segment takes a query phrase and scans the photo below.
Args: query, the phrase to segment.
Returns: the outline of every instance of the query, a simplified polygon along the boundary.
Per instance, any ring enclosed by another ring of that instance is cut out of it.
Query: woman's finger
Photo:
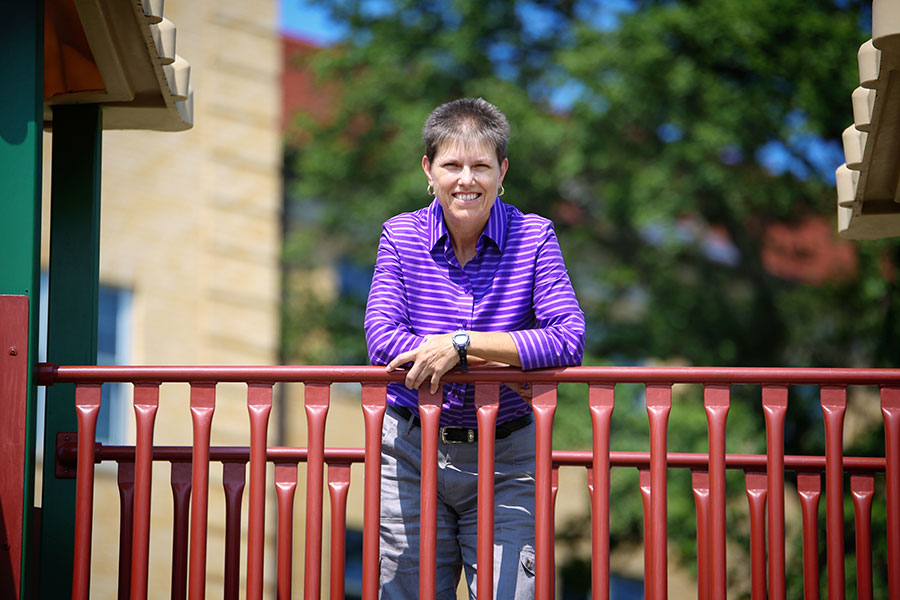
[[[387,372],[391,372],[396,369],[401,365],[414,361],[416,357],[416,350],[413,350],[402,353],[389,362],[386,368]]]

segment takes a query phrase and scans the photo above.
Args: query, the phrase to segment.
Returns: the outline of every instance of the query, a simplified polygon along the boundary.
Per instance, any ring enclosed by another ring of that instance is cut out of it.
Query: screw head
[[[14,356],[15,356],[19,353],[18,352],[16,347],[10,347],[9,350],[9,355]]]

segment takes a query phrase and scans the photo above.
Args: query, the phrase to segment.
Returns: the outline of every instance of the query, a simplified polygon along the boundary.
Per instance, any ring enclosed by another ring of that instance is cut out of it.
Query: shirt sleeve
[[[385,365],[401,353],[417,348],[424,338],[413,333],[408,310],[407,297],[399,255],[387,229],[383,229],[380,239],[372,283],[368,297],[364,325],[370,362],[375,365]]]
[[[545,227],[543,239],[537,250],[533,296],[533,306],[535,317],[535,328],[509,332],[515,343],[523,369],[575,366],[580,365],[583,357],[585,338],[585,319],[572,287],[552,223],[548,223]]]

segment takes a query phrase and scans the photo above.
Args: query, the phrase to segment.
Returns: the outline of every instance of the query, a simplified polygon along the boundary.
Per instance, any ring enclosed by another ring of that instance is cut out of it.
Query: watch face
[[[454,344],[458,346],[462,346],[467,344],[469,340],[469,335],[463,332],[454,334],[453,339]]]

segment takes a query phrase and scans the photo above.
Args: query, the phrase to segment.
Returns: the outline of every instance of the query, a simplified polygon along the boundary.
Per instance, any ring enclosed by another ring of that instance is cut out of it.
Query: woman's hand
[[[419,346],[415,349],[401,354],[396,357],[387,365],[386,370],[390,373],[400,366],[407,363],[412,362],[413,364],[406,376],[405,384],[408,389],[417,389],[426,381],[430,380],[430,390],[432,394],[436,393],[440,387],[440,380],[443,375],[459,363],[459,356],[451,341],[452,334],[442,334],[440,335],[427,335]]]

